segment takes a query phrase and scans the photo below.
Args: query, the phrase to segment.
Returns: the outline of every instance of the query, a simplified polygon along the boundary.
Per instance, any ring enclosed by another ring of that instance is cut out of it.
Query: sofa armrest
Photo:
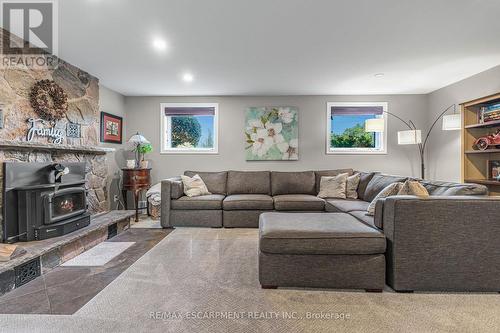
[[[182,181],[180,181],[180,177],[166,179],[161,181],[161,213],[160,222],[162,227],[167,228],[171,227],[170,222],[170,211],[171,199],[177,199],[182,196],[183,190]]]
[[[380,198],[382,199],[378,199],[376,203],[374,217],[374,222],[375,226],[379,228],[379,229],[383,229],[383,216],[384,206],[386,198]]]
[[[500,283],[496,282],[500,273],[500,214],[500,200],[491,197],[467,196],[432,196],[424,198],[411,196],[396,196],[386,198],[383,207],[383,227],[387,242],[387,282],[396,290],[472,290],[477,291],[500,288]]]

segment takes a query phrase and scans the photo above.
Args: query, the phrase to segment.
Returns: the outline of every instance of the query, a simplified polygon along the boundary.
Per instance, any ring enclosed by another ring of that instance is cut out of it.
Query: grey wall
[[[117,150],[113,153],[107,153],[108,175],[108,192],[110,205],[110,209],[116,209],[117,203],[113,201],[114,195],[121,195],[121,192],[119,188],[120,184],[120,175],[121,173],[120,168],[125,165],[125,153],[124,144],[101,143],[102,146],[114,148]],[[99,99],[100,111],[110,113],[124,118],[123,129],[124,136],[123,137],[125,143],[127,138],[125,134],[126,134],[127,121],[125,121],[125,97],[118,93],[101,85],[99,86]]]
[[[454,103],[458,104],[470,100],[497,93],[500,91],[500,65],[489,70],[433,92],[429,95],[429,123],[434,119],[447,107]],[[433,133],[429,142],[428,159],[428,170],[427,175],[429,178],[453,181],[459,181],[461,176],[460,135],[460,131],[442,131],[438,127]]]
[[[138,131],[144,134],[153,144],[155,151],[147,156],[152,165],[153,181],[181,174],[185,169],[206,170],[210,171],[231,169],[244,170],[294,170],[325,169],[351,167],[360,170],[379,170],[387,173],[418,176],[419,172],[418,156],[416,146],[398,146],[396,132],[405,128],[396,118],[389,118],[388,127],[388,155],[325,155],[326,117],[326,103],[332,101],[358,101],[389,102],[389,111],[407,119],[412,119],[418,126],[427,124],[427,95],[375,95],[373,96],[275,96],[255,97],[241,96],[219,97],[125,97],[127,128],[127,137]],[[219,155],[160,155],[160,106],[161,102],[219,102]],[[295,106],[299,108],[299,161],[246,162],[244,152],[244,112],[248,106]]]

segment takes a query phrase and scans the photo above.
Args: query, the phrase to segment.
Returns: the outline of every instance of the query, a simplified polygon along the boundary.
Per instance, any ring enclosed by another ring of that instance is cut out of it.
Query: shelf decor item
[[[497,129],[496,133],[481,137],[476,140],[473,145],[472,148],[476,150],[486,150],[491,147],[493,149],[500,145],[500,129]]]
[[[122,129],[123,121],[122,117],[111,114],[105,112],[101,112],[100,131],[100,138],[101,142],[109,143],[113,143],[122,144]]]
[[[132,160],[127,160],[127,161],[126,165],[128,169],[132,169],[136,167],[136,160],[134,159]]]
[[[68,99],[67,95],[59,85],[52,80],[45,79],[36,82],[32,88],[30,94],[30,103],[35,112],[44,120],[49,121],[57,121],[63,118],[66,114],[68,110]]]
[[[153,151],[153,148],[151,144],[149,143],[143,143],[138,146],[137,149],[139,153],[141,158],[140,161],[140,167],[143,168],[148,168],[149,162],[150,161],[145,160],[145,154],[149,153]]]
[[[81,136],[81,125],[77,123],[73,123],[69,122],[67,125],[66,130],[66,134],[67,138],[80,138]]]
[[[280,160],[298,160],[298,109],[294,107],[251,107],[246,110],[245,139],[246,144],[245,152],[247,161]]]
[[[500,120],[500,103],[495,103],[493,104],[481,107],[479,115],[479,122],[482,123],[486,123]]]
[[[500,182],[500,160],[489,160],[487,161],[488,179],[491,180],[495,180]]]
[[[136,134],[131,137],[128,141],[129,146],[131,146],[132,150],[135,152],[136,156],[136,168],[141,168],[141,161],[144,161],[144,154],[152,151],[152,146],[150,142],[142,135],[138,132]]]
[[[461,123],[461,115],[456,113],[456,105],[453,104],[440,113],[430,127],[424,139],[423,138],[421,130],[417,128],[412,120],[406,121],[400,117],[388,111],[382,111],[385,113],[401,121],[410,130],[398,131],[398,145],[417,145],[421,163],[421,178],[425,178],[425,150],[431,133],[438,121],[442,118],[443,120],[442,129],[446,131],[451,130],[459,130],[461,127],[456,125]],[[385,128],[385,118],[376,118],[374,119],[369,119],[365,121],[365,132],[383,132]],[[444,114],[453,108],[453,114],[449,115]]]

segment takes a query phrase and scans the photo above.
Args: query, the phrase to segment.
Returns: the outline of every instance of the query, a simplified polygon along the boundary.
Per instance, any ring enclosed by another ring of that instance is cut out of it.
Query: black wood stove
[[[90,221],[90,215],[87,211],[87,203],[85,183],[85,163],[38,163],[4,162],[4,182],[3,211],[4,220],[3,227],[4,242],[12,243],[18,241],[28,241],[45,239],[66,234],[89,225]]]

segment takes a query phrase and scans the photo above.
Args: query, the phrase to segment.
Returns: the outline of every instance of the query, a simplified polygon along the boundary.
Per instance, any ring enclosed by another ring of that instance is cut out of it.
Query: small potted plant
[[[148,162],[149,161],[145,160],[145,154],[149,153],[153,151],[153,148],[151,144],[149,143],[145,143],[143,144],[139,144],[136,149],[137,149],[137,153],[139,154],[140,158],[140,167],[144,169],[147,168],[148,168]]]

